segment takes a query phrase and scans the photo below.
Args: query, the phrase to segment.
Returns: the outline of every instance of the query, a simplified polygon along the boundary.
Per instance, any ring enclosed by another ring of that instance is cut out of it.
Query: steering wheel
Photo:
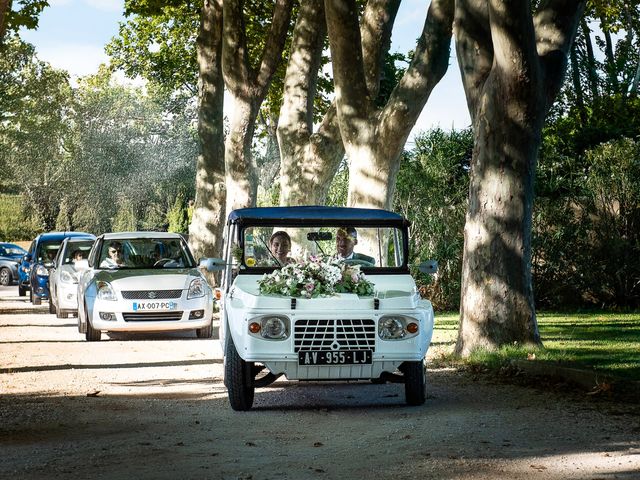
[[[155,262],[153,266],[156,267],[162,267],[169,262],[173,261],[173,259],[169,258],[161,258]]]
[[[345,264],[352,265],[358,265],[366,267],[374,267],[374,263],[365,260],[359,259],[355,259],[351,258],[353,259],[347,259],[343,260]]]

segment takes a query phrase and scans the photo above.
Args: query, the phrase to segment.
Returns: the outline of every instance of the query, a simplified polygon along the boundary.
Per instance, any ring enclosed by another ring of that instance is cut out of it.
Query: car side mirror
[[[84,259],[80,260],[79,260],[74,263],[74,269],[79,272],[89,269],[89,265],[88,260]]]
[[[209,272],[221,271],[226,268],[226,263],[223,259],[215,258],[200,258],[198,267],[205,269]]]
[[[437,273],[438,269],[438,264],[436,260],[428,260],[430,261],[423,262],[418,265],[418,270],[423,273],[428,274],[433,274]]]
[[[33,257],[29,254],[25,254],[27,255],[24,255],[23,260],[27,262],[30,262],[32,258]]]

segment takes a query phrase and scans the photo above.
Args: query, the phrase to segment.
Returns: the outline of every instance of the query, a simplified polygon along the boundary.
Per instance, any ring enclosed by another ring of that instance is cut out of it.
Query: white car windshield
[[[195,263],[185,242],[179,239],[169,238],[134,238],[130,239],[104,239],[98,259],[99,268],[115,269],[119,268],[136,269],[155,269],[190,268],[194,267]]]
[[[399,229],[391,227],[354,227],[350,226],[320,227],[270,227],[248,227],[243,230],[243,246],[235,246],[234,253],[235,260],[243,264],[243,268],[279,267],[289,263],[299,262],[312,256],[330,257],[343,260],[369,268],[394,268],[403,266],[405,253],[403,249],[403,232]]]

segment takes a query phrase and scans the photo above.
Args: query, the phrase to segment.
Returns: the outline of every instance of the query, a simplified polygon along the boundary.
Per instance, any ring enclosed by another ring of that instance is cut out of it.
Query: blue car
[[[51,232],[40,234],[32,243],[28,253],[24,257],[19,269],[20,280],[19,293],[21,296],[25,294],[27,289],[30,291],[30,300],[35,305],[40,305],[43,300],[49,300],[49,270],[53,267],[56,256],[63,240],[68,237],[81,237],[93,240],[95,236],[82,232]],[[27,281],[23,283],[23,275],[27,276]]]

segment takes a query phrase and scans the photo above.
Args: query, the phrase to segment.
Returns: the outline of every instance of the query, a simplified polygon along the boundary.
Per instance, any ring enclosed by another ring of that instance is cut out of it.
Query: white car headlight
[[[60,282],[63,283],[70,284],[74,284],[78,283],[76,276],[71,273],[66,271],[62,271],[60,275]]]
[[[41,276],[49,276],[49,272],[47,268],[46,268],[42,265],[37,265],[36,270],[36,275]]]
[[[97,298],[101,300],[113,301],[117,301],[117,297],[115,292],[113,288],[110,283],[102,281],[96,283],[97,289]]]
[[[383,340],[399,340],[412,337],[416,335],[419,329],[419,322],[416,318],[400,315],[391,315],[381,317],[378,323],[378,331],[379,337]]]
[[[188,299],[203,297],[205,294],[205,281],[201,278],[196,278],[190,282],[188,291],[187,298]]]

